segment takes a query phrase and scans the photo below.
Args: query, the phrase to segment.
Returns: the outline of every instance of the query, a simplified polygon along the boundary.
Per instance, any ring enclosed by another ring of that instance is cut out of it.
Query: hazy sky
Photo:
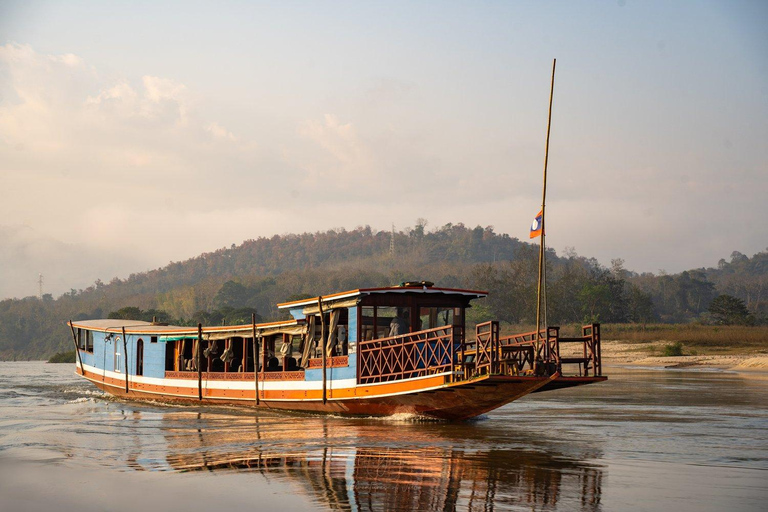
[[[404,228],[425,217],[429,230],[449,222],[488,226],[524,240],[540,203],[551,59],[558,58],[549,167],[547,243],[559,251],[569,246],[606,264],[620,256],[633,271],[674,271],[712,265],[735,250],[751,255],[768,247],[768,3],[759,1],[438,2],[4,2],[0,12],[0,296],[36,295],[38,271],[45,275],[46,289],[55,293],[162,265],[258,236],[369,225],[376,229]]]

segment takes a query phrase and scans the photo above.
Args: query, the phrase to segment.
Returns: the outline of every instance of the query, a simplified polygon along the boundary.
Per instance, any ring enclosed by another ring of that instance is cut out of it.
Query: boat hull
[[[535,393],[563,389],[595,383],[607,381],[607,376],[595,376],[591,377],[575,376],[560,376],[541,387],[533,391]]]
[[[413,414],[448,420],[462,420],[469,419],[497,408],[553,383],[558,376],[544,377],[522,376],[484,376],[464,382],[433,385],[444,378],[424,379],[413,383],[419,386],[408,390],[407,382],[394,382],[384,386],[362,386],[354,390],[355,397],[344,390],[334,390],[333,395],[348,395],[341,399],[331,398],[323,402],[322,397],[302,399],[261,398],[257,406],[254,391],[234,390],[230,393],[222,392],[215,396],[205,396],[201,399],[190,394],[191,388],[186,388],[183,393],[179,393],[179,388],[170,386],[164,391],[161,386],[154,386],[152,390],[130,386],[126,393],[125,382],[86,371],[84,377],[105,392],[126,399],[213,405],[232,405],[275,410],[360,416],[389,416],[399,414]],[[206,386],[216,383],[209,381]]]

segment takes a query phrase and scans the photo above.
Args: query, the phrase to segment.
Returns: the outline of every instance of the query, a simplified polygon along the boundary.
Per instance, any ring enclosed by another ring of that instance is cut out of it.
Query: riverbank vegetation
[[[48,359],[47,363],[74,363],[76,359],[76,354],[74,350],[66,352],[58,352]]]
[[[716,325],[705,325],[697,323],[687,324],[649,324],[644,326],[629,324],[609,324],[601,326],[603,339],[642,343],[661,341],[672,343],[681,343],[685,348],[701,351],[729,352],[736,351],[747,351],[763,349],[768,350],[768,326]]]
[[[394,285],[407,280],[431,280],[438,286],[486,290],[490,297],[477,301],[467,316],[470,324],[495,319],[515,328],[535,323],[538,247],[485,227],[470,228],[460,224],[450,224],[428,231],[422,218],[414,227],[393,233],[362,227],[349,231],[343,229],[250,240],[187,260],[105,283],[99,280],[85,290],[73,290],[56,298],[48,295],[0,301],[0,359],[38,359],[66,350],[72,339],[65,321],[108,317],[166,321],[180,325],[249,323],[253,313],[261,321],[279,320],[287,314],[276,308],[276,303],[349,289]],[[684,324],[681,329],[701,325],[703,329],[688,334],[705,334],[707,324],[764,324],[768,315],[768,251],[749,257],[736,252],[713,268],[694,269],[678,274],[639,274],[625,268],[620,258],[607,267],[570,249],[559,255],[550,249],[547,268],[549,301],[548,320],[551,325],[577,325],[593,321],[604,323],[604,339],[612,333],[614,324],[629,330],[615,329],[619,336],[634,331],[666,336],[658,325]],[[734,336],[733,343],[751,342],[754,336]]]

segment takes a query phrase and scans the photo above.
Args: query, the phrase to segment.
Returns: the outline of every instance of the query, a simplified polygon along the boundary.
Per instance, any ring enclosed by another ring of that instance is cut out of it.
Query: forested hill
[[[246,241],[240,245],[222,249],[182,262],[173,262],[161,269],[132,275],[124,281],[114,280],[110,283],[117,293],[132,295],[145,292],[155,293],[168,291],[186,285],[192,285],[211,278],[227,278],[253,276],[277,276],[289,271],[305,270],[351,264],[365,268],[377,269],[382,262],[407,266],[411,264],[427,261],[441,261],[463,263],[473,263],[508,259],[513,259],[522,243],[515,238],[494,233],[493,229],[478,227],[470,229],[461,224],[455,225],[449,224],[431,232],[426,232],[424,223],[418,223],[416,228],[403,232],[372,231],[368,226],[349,231],[342,229],[318,233],[292,234]]]
[[[534,314],[538,248],[487,227],[468,228],[459,223],[428,231],[421,220],[414,229],[394,233],[363,228],[260,238],[158,269],[105,283],[98,281],[85,290],[74,290],[55,299],[49,295],[0,301],[0,359],[43,358],[72,346],[65,320],[115,316],[151,318],[152,314],[175,323],[203,323],[208,325],[241,322],[255,311],[263,321],[280,318],[276,302],[361,287],[393,285],[407,280],[430,280],[441,286],[487,289],[491,297],[478,302],[472,313],[475,320],[495,318],[512,323],[529,322]],[[706,318],[707,309],[717,294],[727,293],[743,300],[757,322],[768,310],[763,290],[768,281],[768,251],[750,258],[735,252],[729,262],[721,261],[717,268],[694,270],[675,275],[638,275],[623,268],[620,259],[607,269],[594,260],[572,254],[560,258],[550,251],[548,268],[550,323],[563,323],[594,319],[606,322],[688,321]]]

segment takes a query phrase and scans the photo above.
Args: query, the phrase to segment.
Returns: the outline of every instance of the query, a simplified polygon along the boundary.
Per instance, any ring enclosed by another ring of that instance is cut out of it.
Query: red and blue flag
[[[529,238],[532,239],[537,237],[541,235],[543,230],[543,209],[536,216],[531,224]]]

